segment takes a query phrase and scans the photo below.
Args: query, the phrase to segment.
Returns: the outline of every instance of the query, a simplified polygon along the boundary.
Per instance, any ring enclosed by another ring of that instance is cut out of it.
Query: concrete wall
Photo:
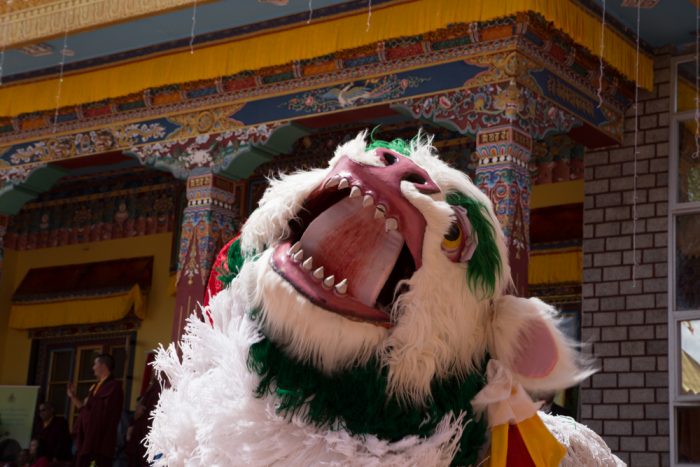
[[[667,235],[669,131],[669,56],[658,56],[655,61],[655,88],[653,93],[640,92],[637,170],[637,193],[636,254],[633,250],[634,125],[634,107],[627,112],[624,145],[607,150],[587,153],[585,157],[584,251],[582,335],[584,341],[592,342],[592,349],[602,370],[582,385],[582,421],[603,436],[612,449],[626,462],[635,466],[669,465],[667,287]],[[637,256],[636,287],[633,281],[633,253]]]

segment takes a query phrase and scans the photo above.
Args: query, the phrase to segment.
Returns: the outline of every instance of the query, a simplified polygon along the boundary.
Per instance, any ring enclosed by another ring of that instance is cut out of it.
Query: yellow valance
[[[581,282],[582,278],[582,253],[579,247],[571,249],[558,249],[535,251],[530,252],[528,271],[528,283],[531,285],[538,285],[564,283],[574,283]]]
[[[397,37],[422,34],[445,27],[452,23],[485,21],[529,11],[538,13],[595,55],[599,53],[601,20],[572,0],[484,0],[467,2],[451,0],[419,0],[403,2],[375,8],[371,14],[371,28],[367,31],[367,11],[360,10],[348,15],[274,31],[266,34],[249,36],[229,42],[196,49],[194,55],[187,50],[65,76],[60,95],[60,106],[76,105],[131,94],[148,88],[184,82],[208,79],[325,55],[340,50],[354,48]],[[52,78],[28,83],[0,86],[0,116],[14,116],[22,113],[51,109],[56,105],[58,78]],[[636,75],[636,53],[634,45],[626,37],[606,26],[604,59],[632,81]],[[649,90],[653,89],[653,63],[651,58],[642,54],[639,61],[639,85]]]
[[[135,284],[130,290],[112,295],[78,299],[23,304],[19,302],[11,305],[9,327],[15,329],[31,329],[67,325],[101,323],[114,321],[124,318],[132,309],[137,317],[144,319],[146,313],[144,297],[138,284]]]

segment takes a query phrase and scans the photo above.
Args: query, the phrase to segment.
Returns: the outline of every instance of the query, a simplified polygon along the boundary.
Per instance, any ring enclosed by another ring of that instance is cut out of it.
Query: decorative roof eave
[[[3,26],[3,36],[4,44],[0,44],[4,48],[16,47],[25,44],[49,39],[66,33],[73,33],[131,20],[180,8],[191,6],[192,0],[42,0],[20,0],[0,6],[0,22]]]
[[[140,106],[127,105],[122,112],[119,102],[105,102],[61,110],[57,126],[51,127],[52,112],[0,122],[0,135],[7,126],[11,130],[0,137],[0,180],[8,184],[0,195],[0,210],[12,214],[25,201],[36,195],[37,189],[27,190],[30,174],[43,174],[57,162],[114,151],[126,152],[144,164],[163,168],[182,178],[198,168],[206,167],[234,178],[244,178],[259,164],[284,151],[270,136],[280,137],[287,143],[296,139],[304,131],[290,123],[304,118],[379,105],[418,106],[422,117],[456,122],[460,132],[475,135],[486,122],[471,119],[465,127],[451,111],[467,105],[467,114],[479,108],[492,125],[495,118],[507,118],[504,97],[512,86],[518,87],[518,116],[545,126],[529,129],[537,139],[552,131],[566,132],[583,122],[619,141],[629,83],[611,71],[605,78],[603,108],[596,109],[597,66],[573,44],[567,42],[540,19],[527,14],[480,24],[478,32],[470,25],[457,25],[424,36],[383,43],[376,47],[351,51],[267,71],[258,75],[234,76],[184,87],[172,86],[134,96],[146,101]],[[9,197],[18,193],[22,195],[9,211]],[[472,111],[469,103],[476,98],[481,99]],[[426,108],[428,101],[438,103]]]
[[[147,88],[216,78],[247,70],[255,70],[324,56],[342,50],[366,46],[396,38],[430,33],[455,23],[478,23],[529,11],[540,14],[576,42],[595,54],[599,49],[600,20],[572,0],[515,0],[507,2],[482,2],[481,8],[465,8],[461,3],[448,0],[423,0],[387,5],[376,9],[372,16],[372,26],[366,33],[366,13],[362,11],[325,21],[201,48],[193,56],[187,51],[181,51],[148,59],[66,76],[63,83],[61,105],[77,105],[135,93]],[[56,87],[55,79],[47,79],[29,83],[0,87],[0,115],[13,116],[27,112],[49,109],[55,107]],[[608,27],[606,34],[605,60],[629,79],[635,78],[636,51],[628,38]],[[644,54],[639,59],[639,84],[648,89],[653,88],[653,63],[650,57]]]
[[[467,62],[494,69],[486,81],[499,82],[516,76],[520,81],[533,69],[545,67],[590,97],[595,98],[598,84],[598,61],[536,14],[522,14],[489,22],[474,24],[457,24],[425,35],[409,37],[344,51],[310,60],[207,80],[154,88],[119,98],[61,108],[56,115],[53,110],[25,114],[12,118],[0,118],[0,147],[70,134],[80,131],[101,129],[123,122],[142,122],[167,116],[193,112],[196,119],[201,111],[235,105],[253,105],[266,98],[335,85],[424,67],[467,58]],[[602,98],[605,106],[612,106],[617,113],[623,113],[632,93],[632,84],[612,69],[608,69],[603,80]],[[268,121],[290,119],[293,115],[279,116],[279,108],[264,113]],[[361,99],[337,110],[343,110],[369,103]],[[535,92],[541,92],[533,79],[527,84]],[[517,50],[529,56],[511,54]],[[208,128],[202,128],[202,132],[210,132]],[[253,123],[245,120],[243,126]]]

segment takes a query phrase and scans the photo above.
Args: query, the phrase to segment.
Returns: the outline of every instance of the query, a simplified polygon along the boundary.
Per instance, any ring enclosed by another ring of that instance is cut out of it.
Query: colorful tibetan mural
[[[154,171],[133,170],[128,173],[101,177],[79,178],[57,187],[24,206],[23,210],[10,221],[5,238],[5,247],[16,250],[25,250],[52,247],[169,232],[174,230],[179,194],[183,184],[168,174]]]

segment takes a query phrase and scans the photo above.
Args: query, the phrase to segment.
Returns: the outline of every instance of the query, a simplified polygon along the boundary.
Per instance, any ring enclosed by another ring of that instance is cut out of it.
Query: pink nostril
[[[376,154],[384,164],[384,167],[375,167],[366,169],[374,176],[388,184],[394,184],[398,188],[402,181],[413,183],[418,191],[424,194],[432,194],[437,193],[441,190],[430,177],[427,172],[408,157],[399,154],[389,149],[382,148],[376,150]]]
[[[419,174],[415,173],[411,173],[402,177],[402,181],[406,181],[419,185],[423,185],[427,183],[426,179],[422,176]]]
[[[390,166],[395,164],[398,160],[397,156],[386,150],[380,150],[378,155],[382,160],[384,162],[385,166]]]

